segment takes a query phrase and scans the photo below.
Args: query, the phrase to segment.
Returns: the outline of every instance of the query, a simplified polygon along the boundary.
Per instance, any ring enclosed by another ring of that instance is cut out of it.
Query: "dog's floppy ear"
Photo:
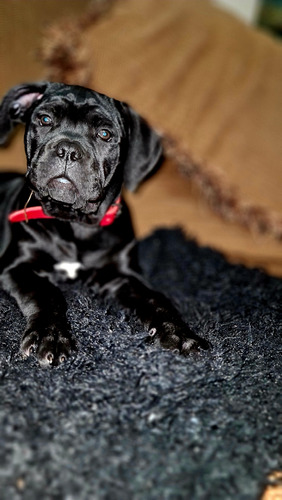
[[[160,136],[150,127],[144,119],[129,106],[123,102],[122,105],[128,130],[128,149],[124,167],[124,186],[131,191],[135,191],[142,181],[146,179],[154,170],[159,164],[162,157],[162,145]]]
[[[48,82],[39,82],[37,83],[23,84],[12,88],[4,97],[0,106],[0,144],[4,144],[7,140],[14,127],[19,123],[25,123],[27,118],[28,112],[33,104],[42,97],[49,84]]]

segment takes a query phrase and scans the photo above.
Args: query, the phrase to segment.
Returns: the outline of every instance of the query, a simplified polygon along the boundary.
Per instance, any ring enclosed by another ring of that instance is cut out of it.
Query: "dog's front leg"
[[[17,264],[6,269],[2,276],[2,282],[4,287],[16,300],[21,310],[27,321],[27,325],[21,341],[21,351],[24,356],[35,355],[42,366],[57,365],[64,361],[75,347],[69,331],[69,327],[66,316],[66,302],[59,289],[49,281],[47,277],[40,276],[36,269],[27,262],[18,262]]]
[[[116,296],[119,302],[126,308],[134,312],[144,325],[146,325],[149,331],[149,336],[148,340],[152,342],[158,340],[163,347],[167,349],[174,350],[179,353],[185,355],[200,348],[207,349],[208,343],[196,335],[183,320],[168,298],[161,293],[157,292],[144,283],[142,279],[135,276],[120,276],[107,286],[111,289]]]
[[[200,348],[204,349],[208,349],[208,343],[203,339],[196,335],[182,319],[179,313],[168,298],[161,293],[154,290],[148,285],[139,272],[136,255],[136,248],[129,244],[127,248],[122,252],[109,264],[95,273],[95,283],[99,285],[101,293],[105,296],[114,297],[117,299],[121,306],[134,313],[144,325],[148,328],[149,334],[149,341],[153,341],[158,340],[163,347],[168,349],[175,350],[181,354],[185,355]]]

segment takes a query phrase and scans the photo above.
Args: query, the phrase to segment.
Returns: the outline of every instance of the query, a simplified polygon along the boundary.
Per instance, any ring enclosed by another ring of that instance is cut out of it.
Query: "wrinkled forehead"
[[[118,108],[117,101],[109,97],[86,88],[77,86],[57,85],[54,84],[43,96],[39,104],[40,107],[47,107],[52,111],[65,114],[70,118],[73,116],[76,118],[86,119],[89,117],[97,116],[101,118],[104,118],[117,125],[121,126],[123,121],[120,110]]]

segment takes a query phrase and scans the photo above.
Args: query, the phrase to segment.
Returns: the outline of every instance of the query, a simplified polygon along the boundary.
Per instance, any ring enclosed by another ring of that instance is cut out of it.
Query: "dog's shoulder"
[[[27,201],[28,194],[28,190],[25,183],[24,175],[18,173],[6,172],[1,172],[0,175],[0,258],[2,256],[9,245],[11,238],[11,231],[10,224],[8,220],[8,216],[10,212],[19,208],[22,208],[23,204]]]

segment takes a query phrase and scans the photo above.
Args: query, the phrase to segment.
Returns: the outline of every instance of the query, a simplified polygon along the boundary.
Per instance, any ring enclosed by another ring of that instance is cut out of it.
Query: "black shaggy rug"
[[[61,285],[67,299],[69,319],[79,344],[78,355],[59,368],[41,369],[34,359],[22,360],[17,353],[20,336],[24,321],[13,301],[1,290],[0,314],[1,328],[1,457],[1,500],[37,499],[92,500],[241,500],[258,499],[269,472],[280,467],[282,437],[281,428],[281,341],[282,319],[281,309],[282,281],[268,276],[262,272],[228,264],[220,254],[185,239],[180,230],[160,230],[139,244],[142,267],[150,282],[170,296],[195,331],[212,343],[212,349],[185,359],[144,342],[146,334],[133,317],[128,317],[113,304],[105,303],[79,283]]]

